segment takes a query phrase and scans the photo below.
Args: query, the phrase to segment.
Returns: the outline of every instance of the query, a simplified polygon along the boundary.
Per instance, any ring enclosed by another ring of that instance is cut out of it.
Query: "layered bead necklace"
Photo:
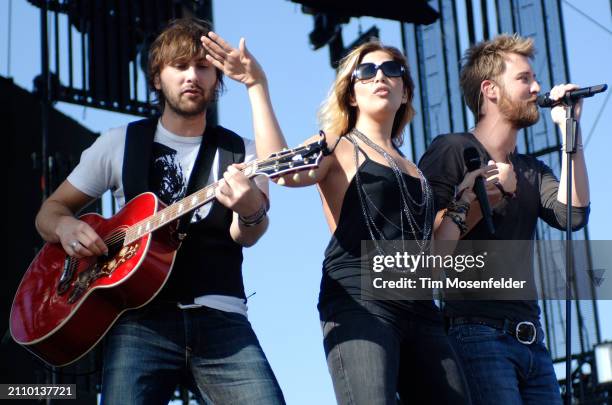
[[[413,164],[419,176],[422,197],[419,201],[411,195],[404,178],[404,173],[396,161],[389,153],[355,128],[346,136],[354,144],[354,157],[356,169],[355,178],[360,202],[367,228],[375,247],[379,254],[385,254],[379,242],[387,239],[376,224],[369,209],[370,205],[390,224],[401,231],[402,239],[402,249],[405,249],[403,244],[407,232],[403,231],[405,221],[409,228],[409,238],[415,241],[421,252],[426,252],[430,248],[434,215],[433,194],[429,184],[417,166]],[[364,188],[359,172],[359,150],[357,138],[379,154],[386,160],[396,179],[400,193],[400,205],[401,209],[399,227],[389,219],[376,207]],[[423,217],[423,225],[418,224],[415,215]]]

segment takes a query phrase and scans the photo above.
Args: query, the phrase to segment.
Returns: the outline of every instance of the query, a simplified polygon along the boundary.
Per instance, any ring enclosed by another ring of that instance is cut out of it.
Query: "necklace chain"
[[[404,230],[404,222],[408,223],[410,239],[414,239],[421,251],[426,251],[431,241],[433,218],[433,195],[430,187],[422,172],[413,164],[419,176],[422,194],[420,201],[413,197],[409,191],[404,178],[404,173],[396,161],[388,152],[355,128],[347,137],[354,144],[354,157],[356,169],[355,177],[360,203],[368,231],[378,253],[383,256],[384,252],[378,241],[386,239],[382,231],[378,228],[370,211],[370,205],[378,212],[385,221],[401,231],[402,239],[402,249],[404,250],[404,241],[406,234]],[[360,140],[379,154],[386,160],[396,179],[400,192],[400,222],[399,227],[385,216],[376,206],[365,190],[359,172],[359,149],[356,138]],[[420,227],[414,213],[423,216],[423,223]]]

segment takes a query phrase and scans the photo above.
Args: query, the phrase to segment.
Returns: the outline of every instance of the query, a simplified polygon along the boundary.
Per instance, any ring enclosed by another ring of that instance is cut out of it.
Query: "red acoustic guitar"
[[[10,317],[10,329],[13,339],[50,365],[65,366],[79,359],[95,346],[103,337],[122,312],[143,306],[153,299],[163,287],[169,277],[180,242],[175,232],[179,217],[213,200],[218,181],[166,207],[153,193],[144,193],[134,198],[112,217],[107,220],[96,214],[87,214],[79,217],[100,235],[109,248],[108,256],[77,259],[67,256],[60,243],[46,243],[31,264],[20,283],[13,302]],[[323,138],[318,142],[273,154],[268,158],[247,163],[243,171],[248,178],[263,175],[274,178],[290,173],[317,167],[325,149],[325,142]]]

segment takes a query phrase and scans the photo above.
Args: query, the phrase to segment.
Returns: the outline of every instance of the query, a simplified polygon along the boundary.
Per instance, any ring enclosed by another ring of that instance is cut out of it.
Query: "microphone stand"
[[[566,117],[565,151],[567,164],[566,176],[567,203],[566,235],[566,329],[566,405],[572,404],[572,375],[571,364],[572,360],[571,339],[571,333],[572,287],[574,281],[573,262],[572,227],[572,200],[573,156],[576,152],[576,133],[575,106],[576,101],[568,99],[565,107]]]

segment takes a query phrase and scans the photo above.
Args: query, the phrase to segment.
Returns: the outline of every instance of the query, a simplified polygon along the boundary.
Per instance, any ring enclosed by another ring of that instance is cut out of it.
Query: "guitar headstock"
[[[296,148],[283,150],[272,154],[266,159],[259,160],[254,168],[253,175],[257,175],[261,174],[273,179],[290,173],[317,168],[322,158],[327,153],[327,147],[324,136],[318,141],[305,145]]]

